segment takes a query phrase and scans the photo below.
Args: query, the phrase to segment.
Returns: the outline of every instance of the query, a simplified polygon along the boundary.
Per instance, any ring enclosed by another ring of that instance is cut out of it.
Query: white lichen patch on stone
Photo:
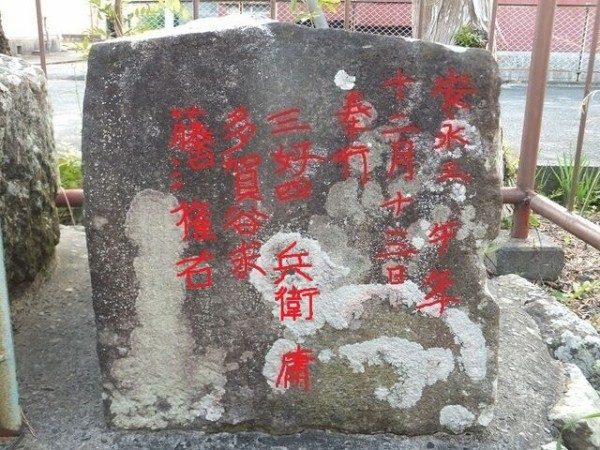
[[[355,87],[356,77],[350,75],[344,70],[339,70],[336,74],[334,78],[334,82],[337,87],[343,90],[351,90]]]
[[[460,221],[462,225],[458,231],[456,237],[457,240],[463,240],[470,236],[471,236],[475,239],[483,239],[486,235],[487,231],[487,227],[485,224],[476,221],[476,208],[472,205],[466,205],[461,211]]]
[[[440,424],[449,431],[453,433],[458,434],[463,432],[475,422],[475,416],[467,409],[461,405],[446,405],[440,412]]]
[[[318,241],[303,237],[298,233],[277,233],[262,246],[257,264],[262,267],[272,267],[278,253],[292,243],[296,241],[296,251],[302,250],[309,253],[307,260],[312,264],[311,268],[306,269],[306,273],[313,278],[312,282],[297,274],[287,275],[277,287],[274,282],[280,274],[271,269],[267,269],[267,276],[263,276],[254,271],[250,274],[249,280],[261,294],[264,302],[272,307],[273,316],[279,318],[280,306],[275,300],[275,290],[283,286],[289,288],[293,285],[300,289],[304,287],[317,287],[320,293],[313,303],[313,320],[286,320],[282,323],[296,340],[304,336],[313,335],[326,324],[338,330],[348,329],[352,321],[360,318],[367,303],[372,304],[374,298],[386,301],[393,307],[411,307],[424,299],[424,294],[414,282],[408,281],[400,285],[382,284],[351,284],[337,287],[338,281],[349,274],[349,268],[335,264],[321,247]]]
[[[440,381],[445,381],[454,368],[454,362],[452,353],[449,349],[437,348],[430,348],[426,350],[419,344],[402,338],[384,336],[379,338],[355,344],[341,346],[338,350],[338,355],[348,360],[351,368],[356,373],[365,373],[365,366],[390,366],[398,375],[398,382],[391,387],[381,386],[377,387],[373,393],[377,399],[388,402],[393,408],[403,409],[415,406],[422,396],[423,389]]]
[[[365,221],[366,216],[361,205],[358,200],[358,190],[359,186],[357,180],[353,178],[349,178],[346,180],[333,184],[330,189],[326,200],[325,207],[328,215],[334,218],[347,219],[359,224]]]
[[[157,429],[175,425],[180,426],[188,424],[197,417],[211,421],[218,420],[225,411],[221,403],[226,384],[225,351],[214,347],[203,349],[202,355],[196,353],[190,325],[182,310],[185,298],[185,280],[177,277],[175,262],[183,255],[184,247],[179,228],[175,225],[177,218],[169,212],[177,206],[177,200],[171,195],[152,190],[144,190],[135,197],[127,214],[126,227],[127,236],[137,245],[138,254],[134,261],[134,268],[139,287],[135,306],[138,325],[130,335],[129,350],[125,356],[113,362],[110,373],[115,380],[119,380],[117,385],[108,387],[111,392],[110,413],[114,415],[114,425],[125,428],[144,428]]]
[[[487,368],[488,350],[481,326],[471,321],[466,313],[456,308],[448,308],[443,316],[444,321],[455,336],[456,343],[460,345],[460,356],[459,361],[468,377],[475,382],[480,382],[485,379],[487,372]]]
[[[276,383],[280,368],[282,358],[285,353],[295,350],[298,347],[296,343],[287,339],[278,339],[270,348],[265,357],[265,364],[262,373],[270,387],[275,391],[280,393],[285,392],[285,388],[282,386],[277,387]]]
[[[450,197],[456,202],[459,203],[463,203],[466,199],[466,187],[464,184],[458,183],[453,183],[451,187],[450,193]]]

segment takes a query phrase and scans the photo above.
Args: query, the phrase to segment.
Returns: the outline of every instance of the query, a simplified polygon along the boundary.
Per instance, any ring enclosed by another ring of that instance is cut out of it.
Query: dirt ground
[[[540,224],[538,230],[547,235],[556,243],[564,248],[565,256],[565,266],[559,279],[553,282],[547,282],[543,285],[558,299],[567,305],[582,318],[592,323],[596,329],[600,332],[600,251],[571,235],[558,226],[543,218],[538,217]],[[585,217],[596,223],[600,223],[600,212],[596,212]]]

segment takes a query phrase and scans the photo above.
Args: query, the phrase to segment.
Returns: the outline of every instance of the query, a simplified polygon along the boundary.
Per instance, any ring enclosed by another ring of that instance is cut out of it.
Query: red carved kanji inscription
[[[187,155],[187,165],[194,170],[202,170],[215,166],[215,160],[213,146],[215,141],[213,131],[207,127],[201,119],[206,113],[204,110],[195,106],[184,109],[174,108],[171,111],[171,115],[174,120],[171,138],[169,145],[170,149],[181,151]]]
[[[430,271],[430,272],[423,282],[423,286],[430,289],[426,295],[424,300],[416,305],[417,310],[433,306],[439,306],[439,313],[440,315],[444,313],[448,305],[455,305],[459,303],[459,298],[451,295],[447,292],[454,284],[454,280],[450,270],[446,270],[440,271],[435,269]]]
[[[183,259],[176,263],[177,266],[183,266],[183,269],[176,275],[179,277],[184,277],[186,281],[186,285],[188,289],[204,289],[212,286],[212,268],[204,263],[214,258],[214,255],[210,254],[205,248],[199,255]]]
[[[315,358],[310,349],[302,348],[298,344],[297,348],[292,351],[284,353],[281,360],[281,366],[276,381],[276,387],[282,387],[286,389],[290,387],[303,387],[305,391],[310,391],[310,365]]]

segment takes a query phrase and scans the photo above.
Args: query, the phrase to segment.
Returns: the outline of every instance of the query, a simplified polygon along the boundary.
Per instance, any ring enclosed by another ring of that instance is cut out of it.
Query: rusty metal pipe
[[[587,119],[588,109],[585,105],[582,105],[581,111],[574,163],[573,172],[567,205],[568,211],[572,211],[574,207],[576,190],[579,182],[583,145]],[[590,48],[587,72],[583,98],[585,99],[591,91],[594,72],[596,50],[598,45],[598,36],[600,28],[600,0],[598,0],[596,7],[595,17]]]
[[[417,33],[416,36],[417,39],[422,39],[423,37],[424,22],[425,10],[425,4],[426,0],[420,0],[419,4],[418,15]]]
[[[199,18],[199,0],[192,0],[193,8],[193,19],[195,20]]]
[[[350,27],[350,17],[351,7],[350,0],[345,0],[344,3],[344,29],[349,31]]]
[[[42,13],[41,0],[36,0],[37,29],[38,31],[38,42],[40,54],[40,64],[43,71],[47,77],[46,57],[46,53],[43,26],[43,18]]]
[[[547,78],[554,18],[557,0],[545,0],[539,2],[537,8],[536,28],[528,84],[526,106],[523,127],[520,156],[517,177],[517,187],[524,192],[528,192],[534,188],[538,149],[541,130],[543,109]],[[528,223],[531,210],[529,204],[521,203],[516,206],[513,221],[511,236],[515,238],[528,238]]]
[[[82,189],[70,189],[68,190],[61,190],[55,198],[55,203],[57,207],[82,207],[84,202],[84,193]]]
[[[543,196],[534,192],[529,192],[529,204],[533,211],[548,219],[570,233],[597,249],[600,250],[600,227],[592,222],[580,216],[573,214],[563,207]]]
[[[526,200],[527,194],[516,188],[512,187],[502,187],[501,190],[502,199],[503,203],[513,204],[517,204]]]

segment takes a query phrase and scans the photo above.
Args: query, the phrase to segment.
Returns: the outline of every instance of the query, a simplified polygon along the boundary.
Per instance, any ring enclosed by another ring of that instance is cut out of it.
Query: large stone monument
[[[441,431],[459,432],[484,428],[492,419],[497,369],[498,307],[486,290],[486,276],[480,256],[486,242],[497,235],[501,207],[497,144],[499,79],[493,56],[482,50],[461,51],[439,45],[241,18],[200,21],[171,33],[95,44],[90,57],[84,110],[84,150],[87,231],[107,417],[112,426],[135,429],[189,428],[210,431],[259,430],[280,435],[314,428],[350,433],[426,434]]]

